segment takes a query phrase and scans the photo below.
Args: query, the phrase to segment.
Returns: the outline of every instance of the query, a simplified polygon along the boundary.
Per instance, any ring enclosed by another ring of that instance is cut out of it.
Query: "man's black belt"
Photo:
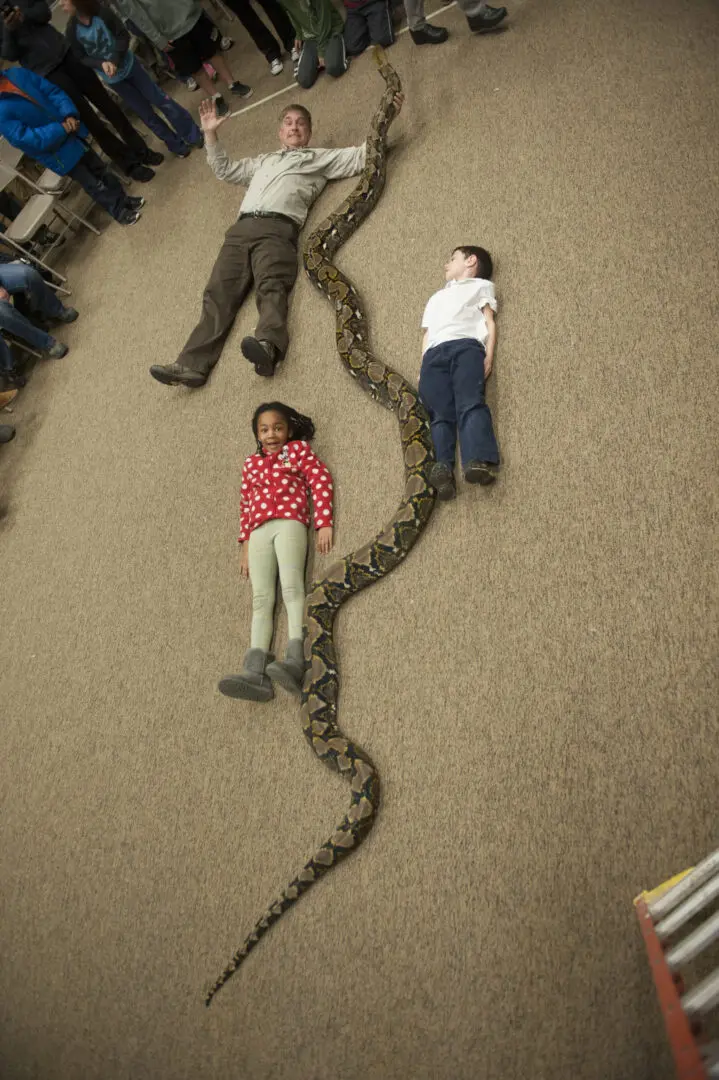
[[[254,211],[250,212],[244,212],[239,215],[240,219],[249,218],[267,218],[278,219],[289,223],[296,228],[299,228],[298,224],[290,217],[281,213],[268,211]]]

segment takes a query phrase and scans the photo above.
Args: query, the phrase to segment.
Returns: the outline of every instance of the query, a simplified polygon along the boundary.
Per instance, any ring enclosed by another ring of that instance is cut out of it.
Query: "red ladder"
[[[675,1061],[678,1080],[719,1080],[719,1044],[702,1042],[702,1026],[708,1014],[719,1006],[719,967],[709,972],[693,987],[686,991],[681,971],[719,937],[719,849],[694,868],[686,871],[649,892],[642,893],[634,902],[645,943],[658,998]],[[712,914],[678,941],[677,934],[690,921],[711,906]]]

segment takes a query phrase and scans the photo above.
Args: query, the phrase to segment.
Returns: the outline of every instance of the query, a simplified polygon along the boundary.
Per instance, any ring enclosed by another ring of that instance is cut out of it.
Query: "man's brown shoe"
[[[0,393],[0,409],[3,408],[9,404],[14,400],[18,393],[17,389],[12,389]]]
[[[196,388],[206,384],[207,376],[195,370],[183,366],[177,363],[168,365],[152,365],[149,370],[152,377],[163,384],[170,385],[184,385],[190,388]]]
[[[253,365],[257,374],[266,377],[274,376],[275,367],[279,359],[278,349],[271,343],[248,335],[241,342],[241,352]]]

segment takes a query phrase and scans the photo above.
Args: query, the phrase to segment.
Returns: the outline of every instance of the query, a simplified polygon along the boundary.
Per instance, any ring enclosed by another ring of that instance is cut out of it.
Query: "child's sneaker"
[[[272,75],[275,76],[281,74],[284,69],[283,61],[279,58],[274,58],[270,63],[270,70]]]
[[[495,482],[497,478],[497,466],[489,462],[475,461],[470,461],[464,469],[464,477],[465,481],[471,484],[479,484],[483,486],[489,485]]]
[[[241,98],[246,99],[252,97],[253,91],[251,87],[239,81],[236,81],[230,85],[229,89],[232,94]]]
[[[188,77],[186,80],[186,86],[189,91],[194,92],[198,90],[198,84],[193,77]]]
[[[229,108],[227,103],[221,94],[217,94],[213,96],[213,101],[215,105],[216,113],[218,117],[223,117],[229,114]]]
[[[229,50],[233,47],[234,43],[234,39],[226,36],[222,36],[220,40],[220,50],[224,52]],[[446,2],[450,2],[450,0],[446,0]]]
[[[430,484],[434,487],[437,492],[438,498],[442,501],[449,501],[455,498],[456,492],[456,488],[453,470],[448,464],[441,462],[434,462],[429,470],[428,479]]]

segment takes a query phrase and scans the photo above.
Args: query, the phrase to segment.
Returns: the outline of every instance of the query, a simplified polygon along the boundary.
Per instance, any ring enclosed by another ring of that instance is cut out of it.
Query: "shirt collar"
[[[445,288],[449,288],[453,286],[459,286],[468,283],[474,283],[478,281],[478,278],[474,277],[475,278],[468,278],[457,280],[454,279],[446,282]]]

